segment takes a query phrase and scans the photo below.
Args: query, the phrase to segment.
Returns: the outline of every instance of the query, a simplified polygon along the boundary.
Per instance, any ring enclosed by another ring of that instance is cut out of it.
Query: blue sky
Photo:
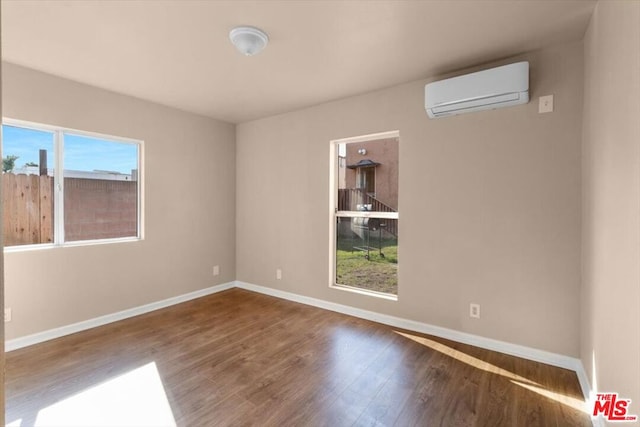
[[[116,143],[100,139],[64,133],[64,168],[69,170],[90,171],[96,170],[115,171],[128,174],[133,169],[137,168],[137,144]],[[54,168],[53,145],[54,133],[3,125],[2,156],[14,155],[19,156],[15,164],[17,169],[29,162],[39,163],[39,149],[46,149],[48,153],[48,168]]]

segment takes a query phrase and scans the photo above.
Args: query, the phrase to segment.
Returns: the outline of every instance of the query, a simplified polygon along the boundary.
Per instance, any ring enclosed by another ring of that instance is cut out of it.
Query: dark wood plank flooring
[[[227,291],[129,319],[8,353],[6,359],[6,421],[18,423],[23,427],[37,424],[41,411],[145,365],[154,362],[176,424],[182,426],[260,425],[269,426],[591,426],[589,416],[577,409],[582,395],[574,372],[442,339],[401,330],[352,317],[238,289]],[[98,413],[94,422],[101,424]]]

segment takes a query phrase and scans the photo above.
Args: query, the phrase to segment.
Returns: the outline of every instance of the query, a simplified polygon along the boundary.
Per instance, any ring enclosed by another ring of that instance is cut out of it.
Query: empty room
[[[3,306],[0,407],[6,426],[571,426],[640,425],[640,0],[460,0],[406,1],[4,0],[1,4],[1,94],[2,132],[0,300]]]

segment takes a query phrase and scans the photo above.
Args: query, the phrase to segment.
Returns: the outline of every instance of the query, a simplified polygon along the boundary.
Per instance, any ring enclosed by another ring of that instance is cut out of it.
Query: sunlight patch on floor
[[[93,426],[177,426],[155,363],[150,363],[56,403],[39,411],[36,421],[34,426],[80,426],[84,427]]]
[[[588,414],[587,404],[583,401],[579,399],[571,397],[539,387],[527,384],[512,380],[511,382],[524,388],[548,398],[565,405],[573,408],[581,412]]]
[[[404,332],[394,331],[398,334],[449,356],[457,360],[482,370],[503,376],[510,379],[512,383],[531,391],[577,410],[581,412],[588,413],[587,404],[582,400],[543,388],[540,384],[472,356],[428,338],[409,334]]]
[[[538,383],[499,367],[443,344],[425,337],[418,336],[398,331],[393,331],[397,334],[449,356],[461,362],[482,370],[509,378],[509,379],[531,384],[538,385]]]

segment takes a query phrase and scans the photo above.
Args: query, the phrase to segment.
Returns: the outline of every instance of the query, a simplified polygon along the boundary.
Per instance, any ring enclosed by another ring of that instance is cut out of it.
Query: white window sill
[[[92,246],[121,243],[138,242],[144,239],[137,237],[126,237],[124,238],[105,239],[97,240],[92,240],[69,242],[61,244],[43,244],[25,245],[5,247],[4,249],[4,253],[18,253],[22,252],[43,250],[60,248],[84,246]]]
[[[334,284],[329,286],[330,288],[348,292],[374,297],[388,300],[393,301],[397,301],[398,299],[397,295],[390,294],[368,290],[349,286],[345,285]]]

